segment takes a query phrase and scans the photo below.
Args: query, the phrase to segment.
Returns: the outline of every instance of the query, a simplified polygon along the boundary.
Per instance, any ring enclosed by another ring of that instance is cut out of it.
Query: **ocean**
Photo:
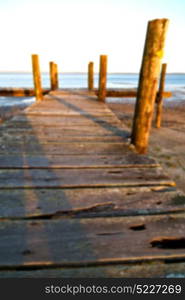
[[[7,87],[19,87],[32,88],[33,84],[32,73],[14,73],[16,72],[8,73],[2,72],[0,75],[0,88]],[[173,95],[171,98],[166,99],[166,101],[170,101],[174,100],[178,101],[185,100],[185,74],[172,74],[167,74],[166,76],[165,91],[171,91]],[[138,85],[138,74],[124,73],[113,73],[107,75],[107,88],[136,88]],[[87,74],[83,73],[59,73],[59,88],[87,88]],[[34,102],[35,100],[33,97],[29,98],[2,97],[1,97],[0,98],[0,106],[24,105],[28,105]],[[49,73],[42,73],[42,85],[45,89],[50,87]],[[110,98],[106,100],[109,102],[118,102],[133,101],[133,98],[126,99],[122,98]],[[94,79],[94,84],[97,89],[98,86],[98,74],[95,74]]]

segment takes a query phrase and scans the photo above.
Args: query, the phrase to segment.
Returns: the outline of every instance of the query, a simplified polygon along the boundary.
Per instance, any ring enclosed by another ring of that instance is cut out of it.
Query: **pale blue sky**
[[[99,54],[108,54],[108,72],[138,72],[140,67],[146,31],[148,21],[152,19],[161,18],[170,18],[170,23],[166,40],[165,55],[163,61],[168,63],[168,72],[185,72],[185,0],[70,0],[0,0],[1,55],[0,60],[0,71],[10,70],[21,71],[31,71],[31,63],[30,54],[35,53],[40,54],[40,60],[42,71],[48,71],[48,61],[54,60],[58,63],[60,71],[78,71],[85,72],[87,69],[87,63],[91,60],[95,62],[95,69],[98,70],[99,60]]]

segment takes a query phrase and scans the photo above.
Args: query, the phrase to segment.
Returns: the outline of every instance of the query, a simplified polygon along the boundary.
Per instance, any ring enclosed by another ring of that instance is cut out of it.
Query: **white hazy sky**
[[[60,71],[75,71],[86,72],[87,68],[87,64],[90,60],[95,62],[95,70],[98,71],[99,59],[99,54],[108,54],[108,72],[139,72],[141,61],[147,25],[147,21],[158,18],[166,18],[170,19],[170,25],[168,31],[165,50],[165,55],[163,61],[168,63],[168,72],[185,72],[185,0],[0,0],[0,26],[1,30],[0,65],[0,71],[31,71],[31,54],[35,53],[40,55],[40,62],[42,71],[48,71],[48,62],[52,60],[57,61]]]

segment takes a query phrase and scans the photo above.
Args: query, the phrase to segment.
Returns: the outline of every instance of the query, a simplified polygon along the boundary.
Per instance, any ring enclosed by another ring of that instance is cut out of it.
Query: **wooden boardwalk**
[[[45,96],[44,100],[36,103],[22,113],[3,124],[0,129],[0,238],[0,277],[165,277],[173,275],[180,276],[185,273],[185,234],[185,197],[175,189],[174,183],[155,160],[144,155],[138,155],[128,146],[129,131],[108,108],[106,104],[97,101],[95,95],[88,95],[84,90],[55,91]]]

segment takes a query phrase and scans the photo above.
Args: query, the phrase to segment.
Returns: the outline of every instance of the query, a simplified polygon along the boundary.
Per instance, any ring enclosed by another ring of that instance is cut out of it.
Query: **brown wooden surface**
[[[59,85],[58,78],[58,68],[56,63],[55,62],[51,62],[49,63],[50,71],[50,82],[51,90],[53,91],[57,89],[58,89]]]
[[[46,138],[55,137],[61,137],[61,130],[64,136],[75,136],[98,137],[102,136],[107,137],[119,136],[128,137],[130,134],[127,127],[122,125],[114,125],[110,124],[106,126],[102,126],[101,124],[95,124],[87,127],[87,124],[83,124],[76,126],[70,124],[66,126],[65,124],[61,126],[62,125],[51,124],[48,126],[27,126],[23,127],[20,123],[20,127],[16,127],[13,123],[6,122],[6,123],[2,124],[0,128],[0,135],[2,138],[10,136],[22,136],[29,135],[33,136]]]
[[[0,88],[0,96],[13,97],[31,97],[35,96],[35,90],[30,88]],[[44,89],[42,90],[43,94],[45,94],[49,93],[50,90],[48,89]]]
[[[39,126],[35,127],[31,126],[23,127],[17,127],[13,125],[15,124],[6,123],[6,126],[1,125],[0,130],[0,136],[3,140],[11,136],[13,139],[17,137],[17,139],[24,139],[27,135],[27,139],[32,139],[33,137],[37,137],[42,138],[46,140],[50,138],[54,140],[62,137],[61,132],[63,133],[64,139],[68,137],[70,138],[75,136],[78,137],[87,137],[87,139],[90,137],[95,139],[110,137],[121,137],[125,138],[129,136],[128,128],[125,126],[110,126],[106,129],[101,126],[75,126],[71,125],[65,126],[54,125],[48,126]]]
[[[99,154],[103,155],[114,154],[124,155],[129,152],[128,146],[120,142],[108,143],[101,142],[97,143],[81,143],[77,142],[71,143],[63,143],[63,145],[51,143],[41,143],[36,140],[30,143],[10,142],[4,142],[3,145],[0,145],[0,154],[16,154],[20,153],[25,154],[36,154],[43,155],[47,154],[58,155],[64,155],[73,154],[73,155],[86,153],[87,155]]]
[[[10,88],[2,87],[4,88],[0,88],[0,96],[12,96],[19,97],[34,96],[35,94],[35,93],[34,89],[28,88]],[[106,97],[136,97],[137,95],[137,89],[106,89]],[[164,97],[162,98],[167,98],[172,97],[172,93],[168,91],[164,91],[162,95]],[[48,89],[43,89],[43,94],[46,94],[50,92],[52,90]],[[98,89],[94,89],[91,93],[96,95],[97,97],[98,95]],[[159,95],[159,92],[156,94]]]
[[[172,242],[171,246],[152,246],[152,241],[157,238],[163,240],[163,237],[174,238],[183,238],[185,227],[184,218],[184,214],[168,216],[164,215],[158,216],[148,216],[116,218],[89,218],[71,219],[61,218],[61,219],[29,221],[4,221],[0,223],[0,234],[1,238],[0,249],[0,268],[4,269],[10,266],[18,267],[22,265],[31,267],[36,266],[50,265],[78,266],[103,263],[140,262],[144,260],[152,261],[154,259],[173,259],[173,261],[185,258],[183,246],[183,241],[181,247],[175,248]],[[138,224],[143,224],[144,230],[133,230],[132,226],[138,226]]]
[[[106,168],[76,169],[58,169],[52,170],[49,168],[44,170],[42,169],[26,170],[8,170],[0,169],[0,188],[35,187],[74,187],[82,187],[115,186],[140,186],[155,185],[153,186],[165,185],[174,186],[174,182],[168,178],[168,176],[164,174],[163,170],[160,168],[112,168],[104,169]]]
[[[147,151],[149,135],[151,124],[154,105],[156,97],[157,89],[157,84],[159,75],[161,59],[163,55],[165,38],[168,25],[169,21],[166,19],[157,19],[149,22],[148,25],[145,44],[142,63],[140,73],[138,90],[135,111],[133,123],[132,136],[132,143],[136,149],[140,153],[144,153]]]
[[[43,100],[42,86],[41,79],[40,68],[39,63],[39,59],[38,55],[34,54],[32,56],[32,63],[33,77],[34,85],[36,100]]]
[[[61,156],[63,155],[54,156],[50,154],[38,156],[39,155],[24,155],[24,160],[20,154],[16,156],[14,155],[0,155],[0,168],[11,168],[9,169],[18,168],[98,168],[96,167],[105,168],[114,168],[118,167],[125,168],[145,168],[160,167],[159,163],[155,160],[146,156],[140,156],[133,153],[129,153],[124,155],[110,155],[106,156],[98,155],[88,156],[90,155],[69,155]]]
[[[88,90],[91,91],[93,90],[94,86],[94,64],[93,62],[89,62],[88,67]]]
[[[137,95],[137,90],[136,88],[124,89],[112,89],[108,88],[107,90],[106,88],[106,97],[136,97]],[[172,97],[172,93],[168,91],[163,91],[163,95],[162,93],[163,98],[167,98]],[[94,91],[95,95],[99,96],[98,95],[98,91],[96,88]],[[159,92],[157,92],[157,97],[159,94]]]
[[[172,278],[184,278],[185,263],[166,263],[162,261],[153,261],[155,262],[128,264],[116,264],[100,266],[79,267],[77,268],[72,267],[70,268],[63,267],[53,268],[45,268],[39,269],[39,267],[32,270],[28,266],[23,272],[23,268],[17,272],[13,270],[11,271],[0,271],[0,278],[48,278],[111,278]]]
[[[19,123],[25,122],[23,123],[26,123],[22,125],[26,126],[28,124],[30,127],[32,124],[37,126],[38,125],[46,126],[51,124],[52,125],[61,125],[65,126],[68,125],[72,126],[72,124],[77,125],[81,124],[84,125],[88,126],[89,125],[93,125],[102,124],[102,128],[106,122],[108,126],[110,121],[111,123],[119,126],[120,124],[119,120],[115,117],[109,114],[105,115],[102,114],[99,118],[98,113],[97,111],[95,116],[95,112],[92,112],[92,113],[91,117],[86,116],[85,114],[81,116],[79,115],[61,115],[63,116],[50,115],[46,116],[40,115],[17,116],[11,119],[13,120],[9,122],[9,124],[13,123],[19,127]]]
[[[99,82],[98,97],[99,101],[105,101],[106,93],[106,88],[107,72],[107,56],[105,55],[101,55],[100,58],[100,63],[99,78]]]
[[[83,275],[89,277],[121,277],[128,276],[135,277],[146,267],[145,277],[159,276],[163,277],[173,271],[181,275],[184,264],[176,263],[185,259],[183,246],[185,202],[185,196],[176,190],[173,182],[155,160],[145,155],[139,156],[129,145],[129,129],[117,119],[104,103],[97,100],[95,95],[90,95],[86,90],[57,90],[44,97],[44,101],[37,102],[19,115],[4,123],[0,129],[0,234],[1,238],[0,249],[0,277],[40,277],[45,274],[49,276],[77,277]],[[175,262],[173,268],[165,262]],[[173,243],[181,245],[173,250]],[[160,243],[164,244],[164,248],[159,248]],[[172,245],[167,250],[166,243]]]
[[[48,143],[52,143],[56,144],[67,143],[75,142],[82,143],[80,142],[93,143],[107,143],[122,142],[126,139],[123,138],[125,137],[120,135],[116,136],[86,136],[88,135],[82,136],[80,135],[76,136],[72,135],[70,136],[64,135],[66,136],[61,136],[60,132],[58,132],[58,135],[51,136],[51,135],[47,137],[43,136],[39,136],[39,140],[41,144]],[[35,138],[34,134],[26,135],[27,134],[22,135],[18,134],[20,135],[13,135],[11,139],[11,142],[15,142],[17,141],[21,143],[27,143],[34,142]],[[3,138],[0,138],[1,142],[4,142],[9,141],[9,136],[3,136]]]
[[[0,219],[32,218],[33,219],[46,218],[50,219],[62,216],[84,217],[113,216],[124,216],[162,214],[176,212],[185,212],[185,198],[183,194],[178,192],[173,188],[166,188],[165,186],[157,187],[152,186],[137,187],[113,187],[95,188],[57,189],[13,189],[6,189],[0,190]]]

